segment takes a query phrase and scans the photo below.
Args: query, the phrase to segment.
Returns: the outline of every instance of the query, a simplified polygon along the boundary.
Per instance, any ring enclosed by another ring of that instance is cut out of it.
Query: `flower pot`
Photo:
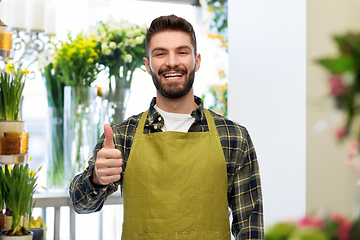
[[[12,221],[12,216],[5,216],[5,226],[4,230],[7,231],[11,229]]]
[[[0,212],[0,233],[1,231],[1,230],[5,230],[5,216],[2,210]]]
[[[43,240],[44,238],[44,228],[29,228],[29,231],[33,232],[33,236],[32,240]]]
[[[0,234],[0,240],[33,240],[33,232],[31,231],[29,231],[29,234],[25,235],[17,236],[13,236],[2,234]]]
[[[4,132],[22,132],[24,131],[25,121],[0,121],[0,137],[2,137],[4,136]]]

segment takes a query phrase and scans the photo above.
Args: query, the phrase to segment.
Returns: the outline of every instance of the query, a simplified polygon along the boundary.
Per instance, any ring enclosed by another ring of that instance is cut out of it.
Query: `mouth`
[[[185,75],[182,73],[178,72],[174,72],[172,73],[166,73],[162,75],[164,79],[165,78],[168,81],[175,81],[180,79]]]

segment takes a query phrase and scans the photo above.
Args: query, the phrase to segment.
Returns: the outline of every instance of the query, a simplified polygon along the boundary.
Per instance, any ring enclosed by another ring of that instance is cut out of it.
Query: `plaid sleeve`
[[[246,129],[240,126],[241,137],[241,141],[238,143],[240,146],[238,158],[235,165],[233,181],[233,187],[231,193],[230,199],[229,199],[233,217],[232,231],[237,240],[258,239],[264,239],[263,210],[263,206],[261,188],[259,170],[256,153],[250,137]]]
[[[78,213],[90,213],[99,211],[102,209],[104,202],[107,198],[109,196],[116,191],[117,191],[119,184],[118,182],[109,184],[109,185],[102,187],[96,187],[91,183],[91,179],[94,166],[96,160],[97,152],[102,148],[104,140],[104,134],[99,140],[94,149],[93,155],[88,162],[88,165],[84,172],[74,177],[72,181],[70,186],[69,191],[70,196],[74,210]]]
[[[103,147],[104,141],[104,135],[101,136],[94,149],[93,156],[89,159],[87,167],[84,172],[74,177],[70,186],[69,193],[74,209],[78,213],[91,213],[101,210],[108,196],[117,191],[122,184],[123,177],[126,167],[127,160],[129,156],[134,134],[141,114],[133,116],[121,123],[113,125],[112,127],[114,134],[114,141],[116,148],[120,150],[123,162],[122,168],[123,172],[119,181],[115,182],[103,187],[94,187],[91,182],[92,174],[98,151]]]

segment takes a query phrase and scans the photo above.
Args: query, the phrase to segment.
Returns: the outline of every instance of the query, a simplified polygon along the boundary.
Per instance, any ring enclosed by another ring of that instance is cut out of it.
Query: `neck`
[[[188,94],[180,98],[174,99],[167,98],[163,96],[157,92],[157,98],[156,105],[161,109],[164,111],[172,113],[189,114],[198,107],[194,100],[193,90],[191,89]]]

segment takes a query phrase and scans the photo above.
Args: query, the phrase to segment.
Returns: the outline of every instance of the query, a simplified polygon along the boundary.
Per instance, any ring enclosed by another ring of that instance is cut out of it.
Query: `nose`
[[[169,53],[168,55],[166,64],[170,67],[175,67],[179,65],[179,61],[177,56],[176,53]]]

